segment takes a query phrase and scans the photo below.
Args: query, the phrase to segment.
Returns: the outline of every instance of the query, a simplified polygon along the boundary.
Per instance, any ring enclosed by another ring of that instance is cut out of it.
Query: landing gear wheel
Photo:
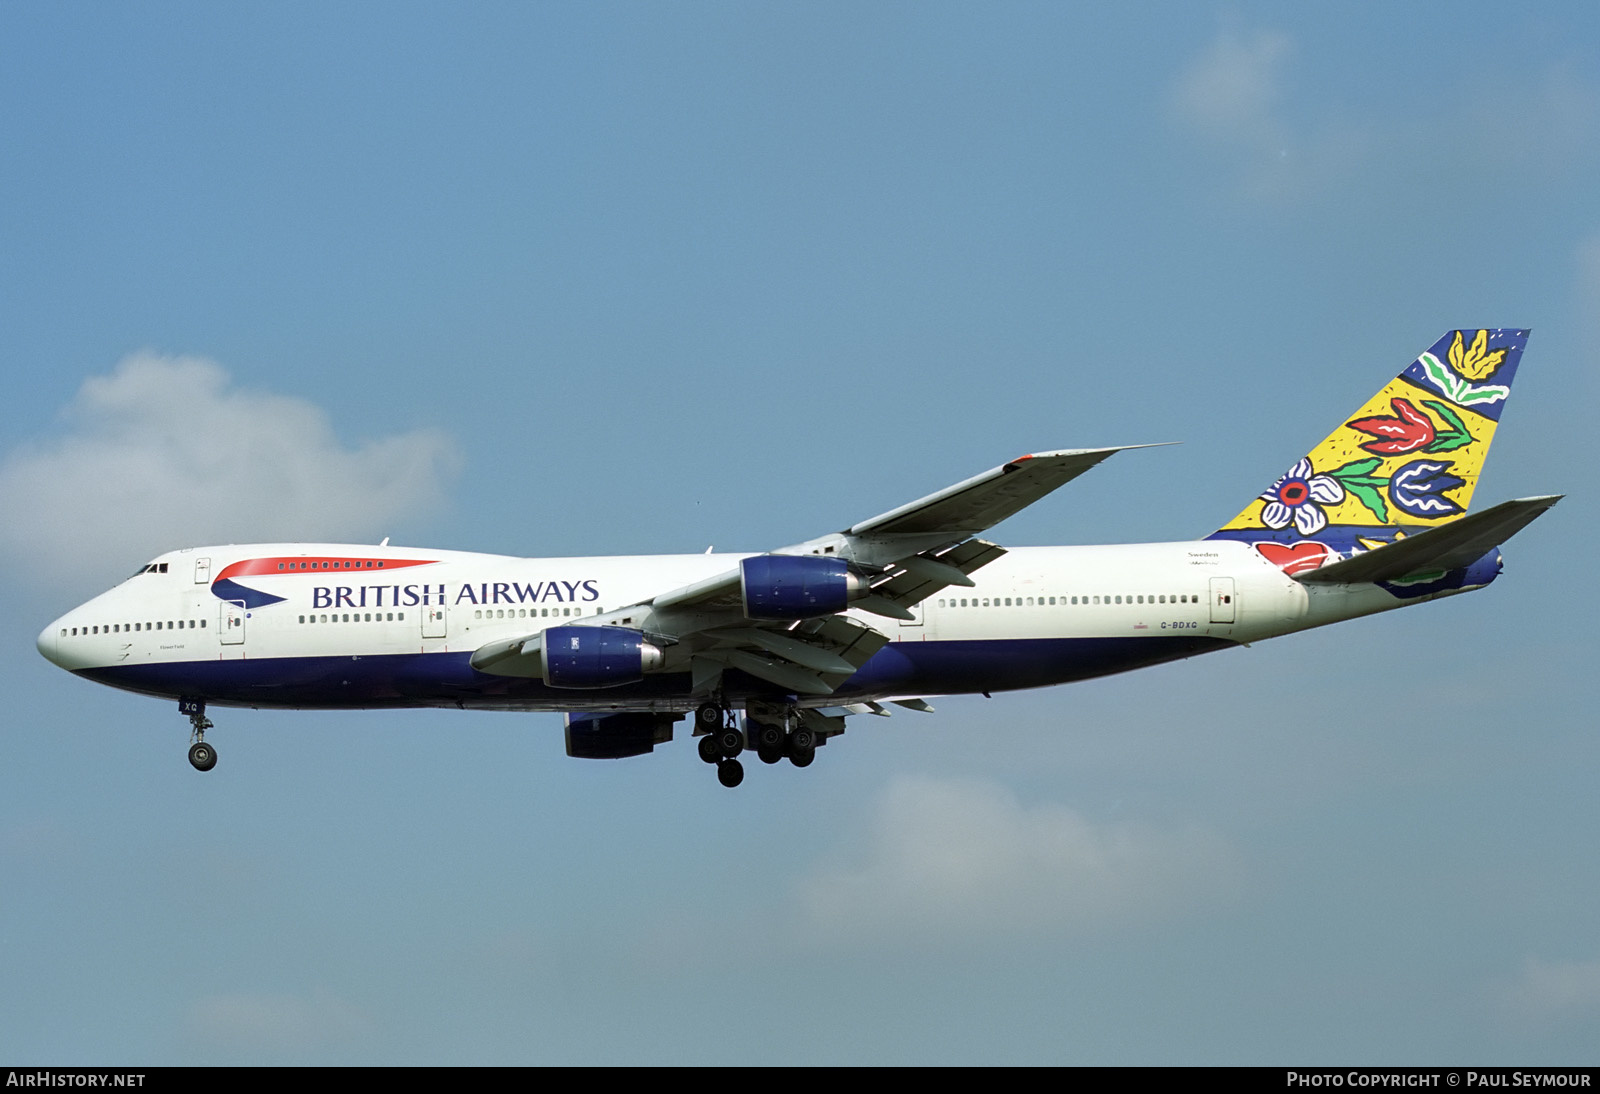
[[[197,742],[190,747],[188,754],[189,761],[196,770],[204,772],[212,769],[216,765],[217,757],[214,749],[209,745],[203,742]]]
[[[742,764],[737,759],[728,759],[718,763],[718,777],[721,784],[726,787],[731,788],[737,787],[744,779],[744,770]]]
[[[707,763],[716,764],[720,763],[723,758],[716,736],[712,735],[699,737],[698,750],[700,758]]]
[[[722,707],[714,703],[706,703],[699,706],[695,711],[696,728],[713,733],[722,728],[724,721],[724,713]]]
[[[754,736],[757,749],[775,751],[781,755],[784,742],[784,731],[782,726],[769,723],[756,723]]]
[[[784,756],[783,750],[781,746],[770,748],[763,746],[758,746],[757,753],[760,760],[766,764],[775,764],[781,761]]]
[[[815,757],[816,737],[813,731],[802,726],[789,733],[785,750],[794,766],[803,768],[810,765]]]
[[[730,759],[734,758],[742,752],[744,747],[744,740],[743,735],[737,728],[726,727],[712,735],[715,739],[722,755]]]

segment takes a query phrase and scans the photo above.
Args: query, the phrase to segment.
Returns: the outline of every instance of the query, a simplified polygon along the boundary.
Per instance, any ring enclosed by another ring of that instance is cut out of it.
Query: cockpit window
[[[151,563],[143,567],[132,576],[137,576],[148,573],[168,573],[168,563]]]

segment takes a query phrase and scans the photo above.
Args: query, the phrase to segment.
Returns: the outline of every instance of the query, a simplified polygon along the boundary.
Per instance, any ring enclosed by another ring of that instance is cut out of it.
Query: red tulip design
[[[1396,415],[1392,417],[1377,416],[1352,420],[1346,423],[1348,427],[1376,438],[1359,446],[1364,450],[1383,457],[1407,454],[1420,450],[1431,453],[1450,451],[1471,443],[1474,438],[1462,419],[1443,404],[1427,400],[1424,405],[1440,414],[1449,427],[1441,433],[1429,415],[1404,398],[1393,398],[1390,403]]]
[[[1404,398],[1393,398],[1390,403],[1395,412],[1395,417],[1372,417],[1353,420],[1347,423],[1349,427],[1378,439],[1360,445],[1363,450],[1385,456],[1409,453],[1424,448],[1434,440],[1437,432],[1431,419]]]

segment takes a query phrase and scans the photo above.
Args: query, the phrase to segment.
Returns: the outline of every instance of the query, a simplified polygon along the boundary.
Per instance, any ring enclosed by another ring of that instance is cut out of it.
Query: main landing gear
[[[744,779],[744,768],[736,757],[744,750],[744,734],[731,722],[729,712],[719,704],[709,702],[697,707],[695,714],[696,729],[701,732],[698,748],[701,759],[717,766],[719,783],[729,788],[737,787]]]
[[[767,764],[775,764],[787,757],[795,767],[807,767],[814,761],[818,740],[814,731],[801,723],[786,731],[785,725],[748,718],[749,739],[732,721],[732,713],[718,703],[708,702],[695,709],[695,722],[699,737],[698,752],[703,761],[717,766],[719,781],[728,788],[739,786],[745,776],[743,766],[737,758],[748,745],[753,745],[760,760]]]
[[[188,715],[191,725],[191,745],[188,752],[188,760],[196,770],[204,772],[216,767],[217,757],[215,749],[204,741],[204,734],[206,730],[214,728],[214,724],[205,716],[205,704],[203,700],[193,699],[179,699],[180,713]]]

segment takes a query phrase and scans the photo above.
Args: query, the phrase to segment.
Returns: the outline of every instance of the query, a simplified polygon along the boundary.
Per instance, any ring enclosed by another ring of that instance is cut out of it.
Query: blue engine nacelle
[[[663,651],[646,640],[641,632],[627,628],[607,626],[560,626],[546,629],[542,634],[541,648],[544,680],[552,687],[579,689],[597,689],[638,682],[646,672],[660,667]]]
[[[1497,546],[1491,549],[1467,566],[1432,575],[1400,581],[1378,581],[1378,585],[1399,599],[1421,599],[1484,587],[1496,579],[1502,571],[1501,549]]]
[[[567,755],[579,758],[610,759],[630,757],[651,752],[655,745],[672,740],[674,723],[683,718],[682,714],[659,714],[647,712],[623,712],[610,714],[572,713],[567,716],[566,725]]]
[[[745,616],[752,619],[793,620],[832,614],[843,610],[849,602],[868,592],[866,582],[851,572],[846,560],[834,557],[774,555],[761,555],[741,560],[741,583]]]

